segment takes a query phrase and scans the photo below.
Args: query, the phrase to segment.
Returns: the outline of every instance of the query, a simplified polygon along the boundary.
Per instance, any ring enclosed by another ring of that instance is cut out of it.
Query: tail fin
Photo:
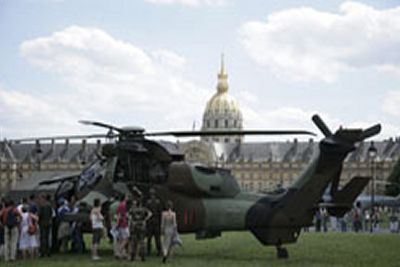
[[[311,225],[313,220],[315,209],[329,184],[337,180],[340,174],[343,162],[348,154],[355,149],[356,143],[360,142],[367,138],[378,134],[382,127],[378,124],[367,129],[345,129],[341,128],[333,134],[318,115],[314,115],[312,118],[314,122],[325,136],[319,143],[319,149],[314,159],[302,173],[293,185],[289,187],[286,192],[278,196],[266,196],[258,200],[248,211],[246,215],[246,225],[263,245],[279,245],[296,241],[302,227]],[[352,182],[343,192],[338,194],[338,197],[348,201],[346,193],[350,192],[354,195],[359,193],[361,187],[365,185],[360,182]]]
[[[356,199],[364,189],[372,177],[360,177],[358,176],[353,178],[340,190],[335,192],[335,193],[332,197],[331,201],[325,204],[329,214],[332,216],[341,217],[346,213],[352,208],[353,204]]]

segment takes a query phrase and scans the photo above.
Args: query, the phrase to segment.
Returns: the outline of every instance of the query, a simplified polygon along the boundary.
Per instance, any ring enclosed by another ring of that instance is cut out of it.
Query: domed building
[[[168,142],[160,142],[170,153],[184,155],[186,161],[191,163],[224,168],[230,171],[235,177],[243,190],[252,191],[266,191],[291,185],[309,164],[318,148],[319,143],[312,140],[306,141],[287,141],[243,142],[243,136],[216,135],[202,137],[201,141],[196,139],[185,142],[172,143]],[[32,188],[42,179],[46,179],[58,175],[75,173],[85,167],[84,163],[93,162],[101,150],[101,143],[87,143],[85,139],[80,143],[70,143],[68,139],[63,143],[39,143],[39,139],[35,143],[24,144],[10,143],[0,140],[0,192],[18,184],[21,191]],[[243,118],[237,101],[229,95],[228,76],[225,72],[223,58],[221,58],[221,68],[218,76],[217,91],[207,103],[203,116],[202,131],[216,132],[242,130],[243,126]],[[375,163],[375,175],[376,183],[369,185],[365,191],[380,194],[384,192],[388,179],[398,179],[396,172],[391,173],[400,158],[400,138],[380,141],[375,141],[374,145],[377,149],[379,161]],[[368,154],[370,145],[366,143],[360,143],[357,148],[344,160],[341,182],[345,185],[353,176],[366,177],[371,176],[371,160]]]
[[[243,130],[243,123],[242,114],[236,100],[228,94],[229,85],[227,80],[228,76],[225,72],[224,65],[224,61],[222,56],[221,61],[221,67],[220,72],[218,75],[217,91],[207,103],[203,116],[202,125],[202,131],[218,131]],[[202,137],[202,141],[209,142],[238,143],[242,143],[243,136],[215,135],[217,136],[210,136]]]

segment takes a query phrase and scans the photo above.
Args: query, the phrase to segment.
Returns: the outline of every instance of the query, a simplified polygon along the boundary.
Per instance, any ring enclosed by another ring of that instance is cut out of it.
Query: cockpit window
[[[118,159],[114,176],[114,182],[127,182],[145,184],[156,184],[165,183],[167,176],[166,167],[162,165],[159,161],[145,157],[135,157],[128,156]]]
[[[205,174],[208,175],[216,174],[217,173],[216,169],[211,168],[203,166],[198,166],[200,165],[196,166],[195,167],[196,170]]]

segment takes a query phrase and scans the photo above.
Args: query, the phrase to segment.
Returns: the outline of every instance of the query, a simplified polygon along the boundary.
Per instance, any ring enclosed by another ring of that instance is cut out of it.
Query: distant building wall
[[[229,169],[235,177],[243,190],[252,191],[272,190],[281,186],[286,187],[292,184],[309,163],[311,159],[311,151],[316,148],[317,143],[307,142],[280,142],[268,143],[240,144],[240,150],[235,147],[223,147],[230,144],[215,144],[198,141],[176,143],[180,150],[184,153],[187,161],[210,166],[216,166]],[[14,158],[10,158],[4,151],[0,151],[0,192],[14,186],[22,179],[29,179],[32,172],[65,171],[79,171],[95,159],[94,152],[100,150],[100,144],[82,142],[82,144],[58,144],[56,148],[50,144],[42,145],[40,155],[35,155],[35,144],[23,145],[13,144],[10,151]],[[400,143],[397,139],[392,145],[392,149],[387,149],[389,143],[385,141],[375,143],[378,148],[378,159],[374,164],[376,181],[376,191],[379,195],[384,192],[385,184],[387,178],[391,172],[399,154],[400,146],[396,145]],[[365,144],[347,158],[344,164],[341,179],[342,184],[347,183],[353,176],[371,176],[372,168],[371,163],[365,154],[369,146]],[[372,192],[369,184],[366,189],[366,193]],[[52,149],[52,153],[47,153]]]

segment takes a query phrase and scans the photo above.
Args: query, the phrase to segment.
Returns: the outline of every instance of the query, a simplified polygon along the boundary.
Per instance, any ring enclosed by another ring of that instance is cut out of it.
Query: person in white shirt
[[[104,218],[102,214],[101,215],[100,199],[95,199],[94,202],[94,206],[92,210],[91,211],[90,217],[91,221],[93,234],[92,245],[92,259],[95,260],[99,260],[100,258],[98,254],[98,247],[100,244],[101,239],[103,235],[104,222]]]

